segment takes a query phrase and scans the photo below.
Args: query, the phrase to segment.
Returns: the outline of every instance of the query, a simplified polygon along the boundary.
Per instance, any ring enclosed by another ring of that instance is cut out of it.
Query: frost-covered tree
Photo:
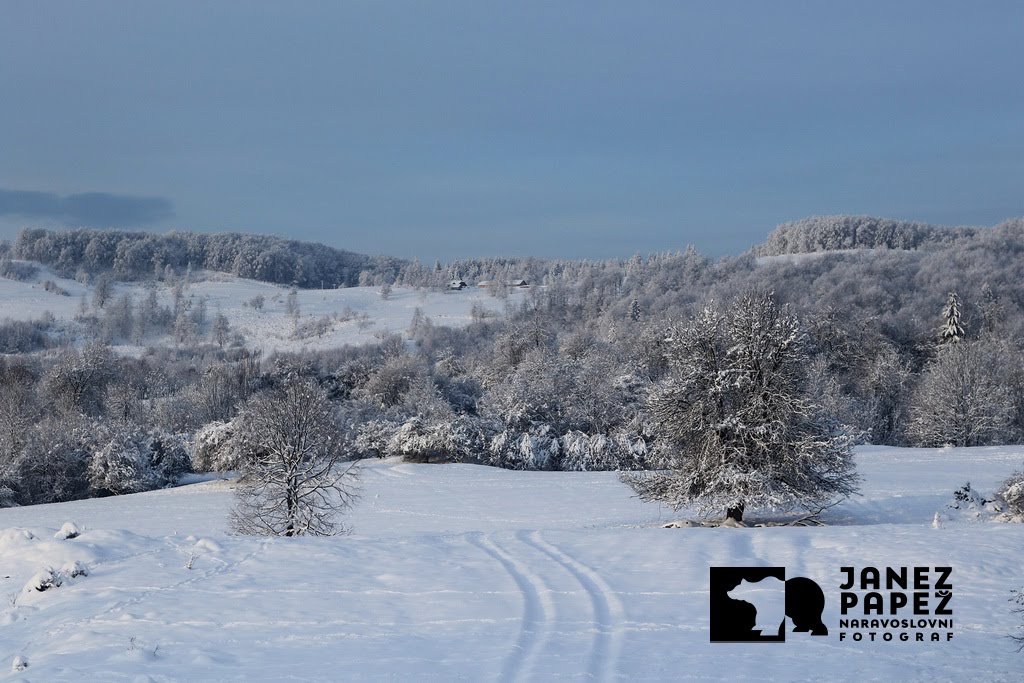
[[[961,341],[965,337],[965,332],[961,322],[960,300],[956,292],[950,292],[947,299],[947,302],[942,312],[943,322],[940,332],[940,342],[945,343]]]
[[[630,303],[629,312],[629,316],[632,321],[637,322],[641,319],[641,309],[640,305],[639,300],[634,298]]]
[[[987,281],[982,287],[979,306],[982,322],[982,333],[989,335],[996,336],[1003,329],[1005,311],[1000,297]]]
[[[290,372],[281,382],[280,387],[252,396],[235,420],[236,441],[243,455],[243,476],[236,490],[236,504],[231,513],[232,528],[241,533],[259,535],[332,535],[343,530],[337,520],[339,514],[351,507],[355,500],[357,475],[353,462],[344,462],[349,457],[333,408],[326,393],[314,380]]]
[[[292,287],[287,295],[285,305],[285,311],[288,316],[294,319],[298,318],[300,314],[300,307],[297,288]]]
[[[108,346],[100,343],[91,343],[80,352],[70,349],[61,353],[54,364],[47,370],[42,387],[44,396],[62,409],[94,414],[102,410],[102,399],[106,386],[114,378],[116,361]]]
[[[103,308],[113,295],[114,291],[112,277],[105,273],[96,279],[93,295],[93,303],[95,308],[99,309]]]
[[[1012,369],[1004,361],[1008,354],[1001,344],[977,341],[942,345],[934,361],[927,366],[911,404],[909,433],[916,443],[922,446],[941,446],[948,443],[957,446],[987,445],[1001,441],[1006,434],[1013,417],[1014,407],[1013,398],[1006,381]]]
[[[174,324],[174,334],[175,340],[178,344],[182,345],[191,343],[195,341],[198,330],[196,323],[188,311],[186,307],[182,307],[176,318]]]
[[[218,312],[213,321],[211,329],[211,335],[214,342],[221,348],[228,342],[230,334],[230,325],[227,317],[222,312]]]
[[[728,517],[740,522],[747,508],[789,509],[795,507],[818,508],[841,496],[855,493],[857,480],[848,437],[831,433],[828,425],[819,422],[819,411],[807,397],[805,372],[808,356],[798,320],[768,294],[750,293],[733,302],[725,314],[708,307],[690,321],[672,326],[665,348],[672,371],[653,394],[650,407],[664,470],[625,478],[642,499],[665,502],[675,509],[694,503],[703,513],[724,509]]]

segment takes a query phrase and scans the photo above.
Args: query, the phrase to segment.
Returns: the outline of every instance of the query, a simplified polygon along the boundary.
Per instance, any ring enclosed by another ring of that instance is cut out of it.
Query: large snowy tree
[[[327,394],[313,379],[290,373],[281,382],[280,386],[252,397],[233,423],[236,444],[243,456],[243,477],[236,489],[236,505],[231,514],[232,527],[238,532],[258,535],[332,535],[342,530],[336,518],[355,501],[357,477],[353,462],[343,462],[348,455],[343,445],[344,439]]]
[[[1013,373],[1020,367],[1014,363],[1019,358],[1010,345],[999,342],[977,341],[941,345],[937,356],[925,369],[911,405],[909,433],[918,446],[941,446],[948,443],[957,446],[974,446],[1005,442],[1012,436],[1011,427],[1014,411],[1014,399],[1010,384]]]
[[[724,314],[708,306],[690,321],[674,325],[664,345],[671,371],[650,400],[664,470],[626,477],[642,499],[663,502],[675,509],[693,504],[703,513],[725,509],[727,517],[741,522],[745,509],[756,507],[775,509],[818,508],[856,491],[857,477],[851,455],[850,438],[832,433],[807,396],[805,370],[808,358],[798,319],[777,305],[771,294],[751,293],[736,299]]]

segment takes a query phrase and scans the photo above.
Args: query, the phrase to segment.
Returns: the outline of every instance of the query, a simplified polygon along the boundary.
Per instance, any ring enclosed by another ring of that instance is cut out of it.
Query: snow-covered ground
[[[1010,610],[1010,589],[1024,587],[1024,525],[958,522],[932,528],[933,515],[950,501],[952,490],[969,480],[977,490],[990,491],[1024,460],[1024,447],[944,450],[868,448],[858,450],[864,495],[827,512],[828,527],[660,529],[661,524],[677,517],[664,508],[639,503],[612,473],[513,472],[468,465],[413,465],[390,461],[365,463],[363,497],[351,516],[352,536],[320,539],[237,538],[226,534],[225,513],[231,501],[229,482],[213,481],[144,494],[0,511],[0,595],[15,595],[0,608],[0,681],[465,680],[1019,681],[1024,675],[1024,657],[1007,637],[1021,621]],[[954,639],[938,643],[839,642],[837,602],[839,566],[953,566]],[[793,634],[786,643],[709,643],[709,566],[786,566],[788,575],[815,578],[825,589],[827,638]],[[58,568],[77,559],[91,571],[43,593],[21,590],[44,565]],[[53,534],[68,520],[85,529],[77,539],[55,540]],[[28,669],[10,672],[17,656],[27,659]]]
[[[210,272],[195,273],[184,295],[194,301],[206,300],[208,322],[220,311],[228,318],[232,332],[242,334],[247,346],[268,352],[334,348],[347,344],[356,345],[375,341],[384,333],[406,333],[417,307],[435,326],[460,327],[471,323],[473,305],[477,304],[496,316],[504,313],[507,302],[519,303],[527,290],[513,290],[507,300],[492,296],[489,290],[473,287],[460,291],[420,291],[413,288],[395,287],[387,300],[383,299],[377,286],[321,290],[313,289],[298,290],[299,325],[327,315],[333,319],[324,335],[296,338],[294,320],[286,313],[287,287]],[[0,278],[0,319],[28,320],[37,319],[46,311],[74,331],[72,322],[79,310],[83,293],[91,309],[93,288],[70,279],[61,278],[45,267],[40,267],[38,273],[27,282]],[[138,304],[148,295],[143,283],[117,283],[114,288],[114,298],[128,292]],[[158,298],[162,306],[169,306],[172,301],[171,288],[163,283],[158,283]],[[45,290],[42,284],[49,279],[67,292],[67,296]],[[170,337],[144,340],[151,345],[174,344]],[[260,310],[246,304],[259,295],[264,298],[264,307]],[[131,352],[131,348],[123,347],[121,352]],[[199,335],[208,338],[208,329]]]

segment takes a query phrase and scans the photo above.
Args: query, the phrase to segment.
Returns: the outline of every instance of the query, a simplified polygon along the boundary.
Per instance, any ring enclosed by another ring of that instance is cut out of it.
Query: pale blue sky
[[[950,224],[990,224],[1024,212],[1024,2],[601,2],[591,1],[443,2],[46,2],[2,0],[0,11],[0,237],[10,237],[20,225],[78,225],[267,232],[367,252],[440,259],[478,255],[532,255],[595,258],[696,246],[708,254],[737,253],[762,239],[772,225],[812,214],[861,213]]]

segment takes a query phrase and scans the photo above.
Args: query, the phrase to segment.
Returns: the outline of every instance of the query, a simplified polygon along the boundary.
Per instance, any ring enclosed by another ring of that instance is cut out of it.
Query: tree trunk
[[[743,514],[745,505],[741,503],[738,506],[734,507],[727,508],[726,515],[726,519],[731,519],[737,522],[742,522]]]

